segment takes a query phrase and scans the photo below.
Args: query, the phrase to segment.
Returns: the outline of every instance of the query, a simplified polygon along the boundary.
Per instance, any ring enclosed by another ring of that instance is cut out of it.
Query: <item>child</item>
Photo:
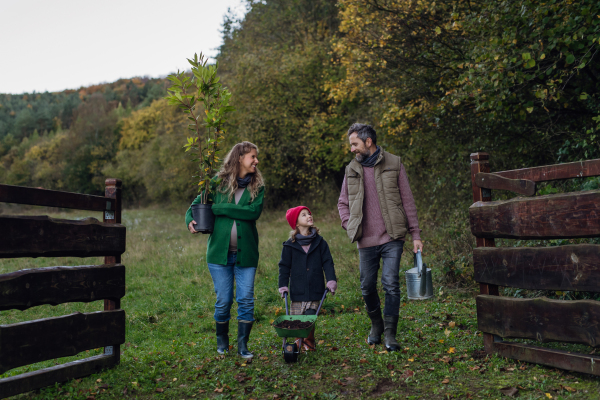
[[[285,292],[289,292],[292,301],[291,310],[291,315],[315,315],[318,307],[326,288],[334,295],[337,288],[337,283],[333,260],[327,243],[319,234],[319,229],[314,224],[312,215],[308,207],[300,206],[287,210],[286,218],[292,229],[289,239],[284,243],[279,268],[279,292],[283,298]],[[303,349],[308,350],[315,350],[314,328],[309,336],[303,340]],[[328,281],[325,285],[323,273]],[[300,339],[296,339],[298,345]]]

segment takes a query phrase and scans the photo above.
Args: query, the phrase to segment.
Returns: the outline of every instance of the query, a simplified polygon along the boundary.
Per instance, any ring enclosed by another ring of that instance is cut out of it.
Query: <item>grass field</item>
[[[283,241],[287,239],[289,228],[282,212],[265,212],[258,222],[261,255],[256,282],[256,323],[248,346],[256,355],[251,363],[236,357],[234,347],[230,356],[217,357],[212,314],[215,297],[205,258],[207,236],[188,234],[183,221],[184,209],[175,211],[156,208],[123,212],[123,222],[127,227],[127,251],[122,257],[127,269],[127,293],[121,304],[127,315],[127,339],[122,348],[121,365],[102,373],[22,395],[17,398],[53,399],[58,398],[83,399],[133,398],[181,399],[200,398],[286,399],[305,398],[327,399],[340,398],[457,399],[477,398],[494,399],[505,397],[500,388],[518,387],[520,399],[598,399],[600,388],[599,379],[590,376],[487,356],[483,352],[481,333],[477,331],[474,296],[478,293],[475,289],[452,289],[440,285],[441,272],[437,268],[445,254],[435,250],[444,245],[442,235],[424,231],[426,251],[425,257],[434,271],[436,296],[431,300],[420,302],[410,301],[403,297],[398,338],[404,351],[389,354],[380,346],[369,347],[364,340],[370,326],[359,291],[358,251],[347,239],[335,212],[315,212],[315,221],[331,248],[339,281],[338,295],[328,297],[317,323],[318,351],[301,355],[298,364],[285,364],[281,352],[281,343],[270,324],[276,316],[285,312],[277,290],[277,265]],[[0,313],[0,324],[9,324],[34,319],[103,309],[101,302],[38,307],[25,311],[4,311]],[[17,259],[0,261],[0,273],[51,265],[101,264],[101,259]],[[9,371],[4,377],[100,353],[100,348],[69,358],[49,361]],[[408,250],[403,257],[402,270],[410,269],[412,262]],[[88,215],[70,212],[51,215],[74,219]],[[231,343],[235,344],[236,324],[231,323]],[[589,353],[590,347],[570,347]],[[29,214],[41,214],[30,209]]]

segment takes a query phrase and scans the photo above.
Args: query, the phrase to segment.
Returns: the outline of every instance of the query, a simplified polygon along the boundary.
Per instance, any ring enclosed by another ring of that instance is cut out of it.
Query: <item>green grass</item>
[[[289,228],[282,212],[265,212],[258,222],[261,258],[256,281],[256,322],[249,346],[256,356],[250,364],[235,355],[217,357],[212,314],[215,297],[205,258],[207,236],[188,234],[183,221],[183,209],[177,212],[156,208],[126,211],[122,220],[128,229],[127,251],[122,257],[127,269],[127,294],[122,300],[122,308],[127,312],[127,335],[119,366],[95,375],[18,396],[22,399],[155,398],[161,399],[224,398],[263,399],[268,398],[388,398],[411,399],[481,398],[499,399],[504,396],[498,389],[509,386],[520,388],[519,398],[526,399],[561,399],[598,398],[598,378],[482,354],[482,335],[477,330],[474,298],[478,292],[474,288],[452,289],[440,286],[441,272],[438,267],[446,253],[435,250],[444,246],[444,235],[430,230],[426,233],[426,260],[433,269],[436,282],[436,298],[426,301],[409,301],[403,296],[398,338],[404,351],[389,354],[380,346],[370,347],[363,341],[370,327],[359,290],[358,250],[349,243],[335,213],[316,213],[315,220],[331,248],[339,281],[339,293],[327,299],[317,323],[316,338],[321,341],[315,353],[301,354],[298,364],[285,364],[281,352],[281,340],[270,325],[271,321],[283,312],[283,303],[277,292],[277,265],[283,241],[287,239]],[[102,310],[102,303],[95,303],[37,307],[26,311],[5,311],[0,313],[0,325],[72,313]],[[0,273],[51,265],[76,265],[102,263],[101,259],[17,259],[0,261]],[[4,377],[98,354],[99,348],[73,357],[49,361],[8,371]],[[87,215],[73,212],[52,214],[73,219]],[[403,257],[402,270],[412,267],[408,250]],[[232,322],[231,337],[235,345],[236,325]],[[590,348],[571,346],[587,353]]]

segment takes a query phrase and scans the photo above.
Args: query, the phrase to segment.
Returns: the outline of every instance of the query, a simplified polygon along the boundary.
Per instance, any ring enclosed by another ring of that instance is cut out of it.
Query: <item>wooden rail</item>
[[[586,238],[600,236],[600,190],[549,195],[527,198],[514,198],[506,201],[476,202],[469,209],[472,235],[487,238],[539,239],[574,238]]]
[[[521,179],[509,179],[493,173],[476,173],[475,180],[476,185],[482,188],[493,189],[506,190],[521,194],[528,196],[534,196],[536,189],[536,185],[533,181]]]
[[[571,291],[583,291],[600,292],[600,245],[587,244],[550,247],[490,248],[476,248],[473,253],[474,269],[474,281],[509,287],[532,289]]]
[[[93,218],[89,218],[82,220],[68,220],[56,219],[46,216],[10,216],[0,215],[0,258],[35,257],[56,257],[60,256],[81,257],[86,257],[112,255],[120,255],[125,251],[126,241],[126,228],[119,224],[104,224]]]
[[[544,247],[494,248],[494,238],[527,239],[587,238],[600,236],[600,191],[577,192],[525,198],[521,197],[505,201],[491,201],[492,190],[508,190],[528,196],[535,195],[535,182],[582,177],[600,176],[600,159],[581,162],[490,173],[488,153],[473,153],[471,171],[474,204],[469,209],[471,230],[478,240],[473,255],[475,280],[480,283],[481,293],[477,298],[478,327],[484,334],[484,345],[486,352],[506,357],[600,376],[600,368],[596,367],[600,357],[508,342],[503,338],[517,338],[532,339],[541,342],[564,342],[585,344],[595,347],[600,346],[600,302],[592,300],[565,301],[543,298],[521,299],[498,296],[498,285],[536,290],[567,290],[600,292],[600,246],[590,244]]]
[[[593,347],[600,345],[600,332],[597,328],[600,324],[600,302],[589,300],[566,301],[543,298],[525,299],[483,295],[479,295],[476,300],[479,330],[497,335],[503,338],[519,338],[532,339],[542,342],[565,342],[586,344]]]
[[[529,345],[501,341],[493,344],[494,351],[500,356],[532,363],[535,363],[558,368],[600,376],[600,356],[581,354]]]
[[[511,179],[524,179],[538,182],[585,177],[600,176],[600,159],[591,160],[576,162],[553,165],[528,168],[513,170],[494,172],[494,174]]]
[[[0,325],[0,373],[21,366],[56,358],[75,355],[82,351],[114,344],[125,343],[125,312],[121,310],[115,310],[83,314],[79,313],[58,317],[24,322],[10,325]]]
[[[119,263],[126,246],[126,229],[121,223],[121,180],[107,178],[104,197],[4,185],[0,185],[0,202],[4,202],[99,211],[103,211],[103,223],[91,217],[77,221],[56,219],[45,216],[0,216],[0,258],[69,256],[74,257],[105,256],[105,264],[68,267],[53,267],[25,270],[0,275],[0,310],[25,309],[39,305],[104,300],[104,311],[84,314],[78,313],[65,316],[0,326],[0,373],[17,367],[55,358],[75,355],[82,351],[104,346],[104,354],[28,373],[0,379],[0,399],[93,373],[120,363],[120,346],[125,340],[125,312],[120,309],[120,299],[125,295],[125,267]]]
[[[23,310],[36,306],[45,304],[56,305],[69,302],[90,302],[102,299],[118,300],[125,295],[125,267],[120,264],[108,264],[96,266],[52,267],[22,270],[11,273],[0,275],[0,310],[18,309]]]
[[[82,194],[27,187],[15,186],[0,184],[0,202],[24,204],[31,205],[74,209],[96,211],[115,210],[115,200],[100,196]]]
[[[35,371],[1,379],[0,380],[0,398],[5,398],[59,383],[97,373],[104,369],[115,365],[115,358],[111,355],[101,355],[95,356]]]

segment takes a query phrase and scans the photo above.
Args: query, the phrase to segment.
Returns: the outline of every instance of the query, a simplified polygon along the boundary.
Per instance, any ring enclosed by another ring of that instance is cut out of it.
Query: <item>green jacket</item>
[[[250,191],[245,189],[237,205],[233,196],[230,202],[228,194],[217,191],[214,195],[214,202],[212,206],[212,210],[216,217],[213,232],[208,239],[207,262],[213,264],[226,265],[231,232],[233,223],[237,223],[238,243],[237,266],[244,267],[257,267],[259,256],[258,244],[259,238],[256,226],[256,220],[260,217],[263,207],[264,187],[261,187],[257,196],[251,201]],[[186,228],[192,220],[191,206],[186,212]],[[199,195],[191,204],[197,204],[201,203]]]

